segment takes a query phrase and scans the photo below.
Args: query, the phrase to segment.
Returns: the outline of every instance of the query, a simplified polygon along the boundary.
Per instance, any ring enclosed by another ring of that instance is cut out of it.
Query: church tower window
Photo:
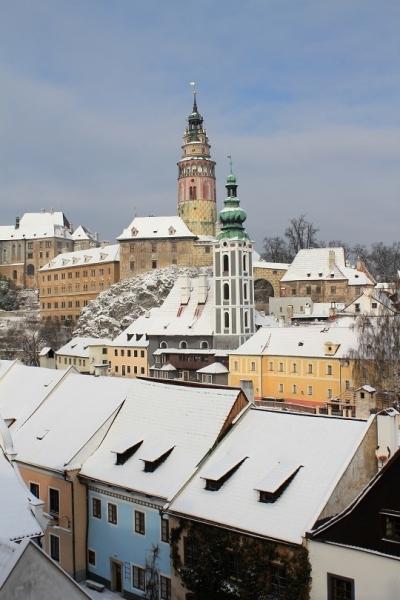
[[[224,254],[223,257],[223,271],[224,273],[228,273],[229,271],[229,256],[226,254]]]
[[[224,283],[223,288],[223,296],[224,300],[229,300],[230,296],[229,284],[228,283]]]

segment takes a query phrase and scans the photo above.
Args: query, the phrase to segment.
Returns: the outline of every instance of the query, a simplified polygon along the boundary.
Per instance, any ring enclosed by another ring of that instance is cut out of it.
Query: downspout
[[[72,514],[72,522],[71,526],[72,538],[73,560],[73,577],[76,581],[76,561],[75,538],[75,499],[73,482],[69,479],[67,470],[66,472],[65,470],[64,475],[65,480],[69,482],[71,487],[71,492]]]

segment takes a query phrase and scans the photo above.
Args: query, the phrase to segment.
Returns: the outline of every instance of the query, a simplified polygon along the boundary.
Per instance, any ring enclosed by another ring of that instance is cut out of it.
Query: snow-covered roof
[[[300,249],[287,271],[282,278],[280,282],[327,280],[333,281],[348,280],[348,285],[374,285],[367,274],[352,267],[346,266],[344,248],[326,248]],[[330,265],[330,256],[334,256],[334,263]]]
[[[55,470],[62,471],[68,467],[80,466],[81,461],[97,447],[106,432],[104,427],[126,398],[130,381],[122,378],[94,377],[68,372],[62,381],[52,392],[46,400],[14,435],[14,446],[17,453],[17,461],[36,465]]]
[[[148,347],[149,343],[146,334],[135,334],[130,332],[128,327],[115,338],[109,345],[115,347],[135,347],[133,348],[144,347],[142,348]]]
[[[224,374],[229,372],[229,370],[222,363],[218,362],[214,362],[214,363],[197,370],[197,373],[212,374]]]
[[[98,247],[66,253],[59,254],[48,263],[41,268],[40,271],[47,271],[56,269],[83,266],[88,265],[101,264],[119,261],[120,257],[119,249],[119,245],[115,244],[102,247]]]
[[[219,350],[213,349],[191,348],[158,348],[153,352],[153,356],[156,356],[164,354],[176,354],[191,355],[195,354],[202,355],[215,355],[217,352],[219,356],[221,355]],[[226,356],[226,350],[225,353]]]
[[[214,294],[212,282],[205,276],[194,278],[183,276],[177,280],[161,307],[151,309],[148,313],[139,317],[119,336],[123,338],[134,334],[152,336],[150,335],[165,336],[212,336],[214,331]]]
[[[11,368],[13,364],[17,362],[18,361],[6,360],[0,360],[0,378]]]
[[[397,312],[395,305],[386,293],[375,287],[372,291],[371,289],[366,290],[344,308],[344,312],[348,308],[354,304],[360,303],[360,301],[368,301],[368,303],[373,301],[379,303],[387,309],[392,312]]]
[[[184,386],[177,386],[150,380],[137,380],[133,380],[129,395],[102,444],[84,464],[81,471],[82,475],[127,489],[134,490],[152,496],[169,499],[174,495],[190,476],[199,462],[217,439],[233,405],[239,393],[237,389],[230,389]],[[161,438],[164,448],[173,449],[168,457],[154,472],[145,472],[143,460],[147,460],[150,453],[154,453],[154,443]],[[143,442],[134,454],[123,464],[116,465],[115,452],[124,452],[139,442]]]
[[[248,340],[237,349],[230,352],[231,355],[254,355],[277,356],[320,357],[345,358],[350,350],[357,348],[358,335],[353,327],[343,327],[318,324],[320,325],[261,328]],[[327,351],[327,346],[331,346],[331,351]]]
[[[72,239],[71,236],[69,223],[62,212],[43,211],[38,213],[26,213],[21,217],[18,229],[14,225],[6,226],[0,226],[0,240],[4,240],[39,239],[44,238],[59,237],[68,239]]]
[[[253,268],[257,268],[275,270],[283,270],[287,271],[290,266],[290,263],[285,263],[271,262],[265,261],[262,259],[258,259],[260,260],[254,260],[253,263]]]
[[[274,539],[300,544],[304,534],[317,520],[365,434],[371,422],[289,413],[251,408],[238,421],[234,427],[215,449],[199,470],[171,503],[170,509],[173,513],[230,527]],[[260,502],[260,483],[267,477],[269,482],[279,466],[291,464],[299,469],[286,488],[275,502]],[[239,467],[217,491],[205,490],[205,478],[210,478],[217,465],[225,464],[225,473],[243,460]]]
[[[9,425],[10,431],[14,432],[22,426],[24,422],[28,419],[62,379],[66,375],[66,371],[60,370],[27,366],[15,361],[9,367],[0,378],[0,415]],[[0,374],[4,361],[0,361]]]
[[[72,235],[72,239],[75,241],[83,240],[96,241],[97,241],[96,236],[96,234],[94,234],[88,230],[85,226],[79,225],[74,231]]]
[[[0,435],[0,480],[1,484],[0,489],[0,538],[8,541],[21,539],[27,537],[36,537],[42,535],[41,527],[33,515],[30,502],[32,498],[31,493],[25,485],[15,465],[8,460],[3,451],[1,443],[1,432]],[[1,571],[1,557],[0,559],[0,573]]]
[[[40,350],[39,355],[40,357],[45,356],[49,353],[48,352],[52,350],[52,348],[50,347],[45,346]]]
[[[106,346],[110,345],[110,340],[107,338],[77,337],[75,337],[66,344],[60,348],[56,351],[56,355],[85,358],[89,358],[89,346]]]
[[[124,229],[122,233],[118,236],[117,240],[134,239],[165,238],[194,238],[196,237],[188,228],[186,224],[181,217],[175,216],[162,216],[158,217],[150,216],[148,217],[135,217],[128,227]]]

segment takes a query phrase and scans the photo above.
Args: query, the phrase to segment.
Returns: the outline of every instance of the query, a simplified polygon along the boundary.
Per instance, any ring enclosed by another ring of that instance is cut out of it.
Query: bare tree
[[[372,272],[379,281],[387,281],[385,282],[396,280],[397,272],[400,268],[400,242],[395,242],[390,247],[380,242],[372,244],[371,250],[368,257]]]
[[[159,546],[153,544],[151,549],[150,554],[146,559],[146,563],[145,567],[146,573],[146,590],[144,598],[147,600],[159,600],[159,575],[158,562],[160,551]]]
[[[356,327],[358,335],[358,347],[350,352],[349,357],[354,361],[353,376],[356,385],[360,386],[367,383],[379,390],[394,392],[397,400],[400,396],[400,315],[388,315],[377,318],[359,317]]]
[[[283,263],[290,262],[293,258],[290,254],[286,241],[280,236],[274,237],[268,237],[264,238],[262,258],[267,261],[276,262],[281,262]]]
[[[300,249],[317,247],[318,245],[316,235],[319,230],[310,222],[306,220],[306,215],[303,214],[298,217],[290,219],[289,225],[285,231],[285,236],[288,242],[289,250],[295,256]]]

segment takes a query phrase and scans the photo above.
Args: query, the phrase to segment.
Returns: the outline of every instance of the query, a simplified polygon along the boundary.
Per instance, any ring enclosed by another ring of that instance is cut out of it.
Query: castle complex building
[[[194,92],[194,99],[192,111],[188,118],[188,124],[184,133],[182,149],[182,157],[178,164],[178,215],[183,219],[190,230],[198,236],[215,236],[216,210],[216,193],[215,162],[211,159],[210,146],[206,132],[203,126],[203,118],[197,109],[196,92]]]

